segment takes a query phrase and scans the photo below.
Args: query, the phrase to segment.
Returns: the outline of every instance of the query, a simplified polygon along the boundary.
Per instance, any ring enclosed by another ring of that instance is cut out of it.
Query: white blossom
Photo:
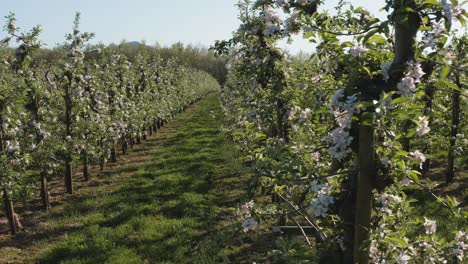
[[[451,23],[452,20],[457,18],[459,16],[464,12],[464,10],[461,5],[452,6],[454,5],[446,0],[441,0],[441,4],[444,12],[444,16],[445,16],[449,23]]]
[[[436,225],[436,221],[434,220],[430,220],[425,217],[424,216],[425,221],[424,225],[426,233],[427,234],[434,234],[436,231],[437,226]]]
[[[289,0],[277,0],[276,3],[280,6],[284,6],[289,4]]]
[[[426,160],[426,159],[425,155],[418,150],[417,150],[413,152],[410,152],[410,155],[413,156],[414,159],[420,163],[420,167],[422,168],[422,162],[423,164]]]
[[[333,143],[329,150],[329,154],[334,158],[340,160],[344,158],[348,152],[348,148],[351,143],[353,139],[347,130],[351,127],[352,122],[352,118],[355,112],[359,112],[356,108],[358,104],[357,97],[356,95],[348,96],[345,97],[344,90],[340,89],[332,96],[331,111],[335,117],[336,123],[340,126],[330,132],[325,140]]]
[[[389,75],[389,71],[391,67],[392,64],[388,62],[381,64],[380,67],[381,68],[384,81],[388,81],[390,77]]]
[[[256,222],[255,218],[251,217],[252,218],[248,218],[243,221],[242,225],[244,232],[246,232],[250,230],[254,230],[257,226],[257,222]]]
[[[454,241],[455,239],[455,246],[450,251],[450,253],[456,257],[459,261],[463,261],[465,252],[468,250],[468,235],[466,232],[460,231],[456,234]]]
[[[408,186],[412,181],[412,180],[406,177],[404,179],[400,181],[400,184],[404,186]]]
[[[326,217],[330,204],[331,206],[334,202],[334,197],[330,196],[329,194],[331,190],[331,188],[327,185],[329,184],[320,184],[316,181],[314,181],[311,186],[311,190],[312,192],[317,194],[317,197],[312,200],[309,206],[309,210],[316,216]]]
[[[270,37],[273,36],[273,35],[281,30],[280,26],[272,24],[268,25],[267,26],[263,32],[263,33],[266,37]]]
[[[401,251],[396,260],[398,264],[406,264],[410,263],[408,261],[411,259],[409,255],[408,256],[405,252]]]
[[[352,56],[357,57],[362,57],[362,55],[368,51],[368,49],[364,47],[360,46],[356,46],[356,47],[350,49],[349,52]]]
[[[416,86],[420,81],[421,77],[425,74],[421,67],[420,63],[416,62],[417,63],[410,61],[412,62],[408,62],[408,69],[405,75],[399,83],[397,84],[398,94],[405,97],[411,97],[414,93],[416,90]]]
[[[314,161],[318,162],[320,159],[320,152],[314,152],[312,153],[311,154],[311,159]]]
[[[430,132],[429,123],[428,118],[424,116],[419,116],[418,119],[419,125],[417,126],[416,133],[418,136],[422,136]]]

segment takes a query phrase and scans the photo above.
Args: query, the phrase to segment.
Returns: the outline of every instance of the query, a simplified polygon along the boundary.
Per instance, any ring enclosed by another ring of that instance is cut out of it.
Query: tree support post
[[[365,264],[369,263],[369,250],[366,244],[370,236],[371,211],[373,198],[372,195],[372,180],[375,175],[373,152],[374,130],[372,125],[367,125],[361,124],[359,128],[359,172],[357,181],[356,204],[356,210],[354,228],[354,263]]]

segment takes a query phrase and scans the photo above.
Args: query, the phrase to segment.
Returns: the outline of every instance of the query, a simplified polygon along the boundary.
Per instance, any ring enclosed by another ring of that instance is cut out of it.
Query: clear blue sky
[[[130,1],[126,0],[0,0],[0,16],[4,17],[10,12],[15,13],[18,21],[16,25],[24,29],[29,29],[38,24],[42,27],[43,31],[40,38],[49,47],[53,47],[58,43],[63,43],[65,34],[71,31],[74,15],[77,11],[82,13],[81,27],[82,31],[96,32],[95,42],[118,43],[123,39],[130,41],[138,41],[145,40],[147,44],[154,44],[169,45],[178,41],[185,43],[198,44],[209,46],[219,39],[228,39],[233,31],[240,25],[237,19],[238,11],[236,6],[237,0],[137,0]],[[361,0],[352,2],[361,5],[374,12],[380,7],[384,5],[385,0]],[[287,48],[294,53],[300,50],[310,50],[312,46],[305,41],[297,41]],[[332,7],[339,0],[327,0],[327,7]],[[5,20],[1,22],[2,28]]]

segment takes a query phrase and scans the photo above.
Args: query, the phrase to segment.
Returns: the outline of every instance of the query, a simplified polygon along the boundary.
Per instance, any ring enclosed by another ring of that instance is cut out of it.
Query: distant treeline
[[[225,82],[227,72],[226,67],[226,63],[224,59],[215,57],[214,53],[207,48],[200,46],[185,45],[181,43],[177,43],[167,47],[159,46],[158,45],[152,46],[147,45],[136,42],[132,42],[126,43],[103,45],[105,44],[92,45],[88,45],[85,60],[92,59],[99,53],[92,52],[93,50],[106,48],[118,50],[127,56],[130,62],[134,61],[137,54],[158,56],[166,61],[171,58],[177,60],[180,64],[193,67],[207,72],[217,79],[221,85]],[[40,49],[34,56],[33,63],[51,63],[66,57],[66,52],[64,48],[60,46],[50,49]]]

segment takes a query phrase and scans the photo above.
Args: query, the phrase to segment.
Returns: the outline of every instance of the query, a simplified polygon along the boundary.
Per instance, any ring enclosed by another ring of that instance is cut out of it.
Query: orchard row
[[[44,210],[50,209],[48,182],[51,178],[63,175],[67,193],[73,193],[73,169],[82,168],[84,180],[90,180],[90,163],[98,163],[103,168],[107,162],[116,162],[116,151],[121,151],[125,154],[130,146],[152,134],[175,115],[208,93],[219,89],[218,82],[206,72],[182,65],[175,59],[162,60],[157,54],[150,54],[144,50],[131,59],[118,49],[100,45],[94,46],[86,45],[94,34],[79,32],[79,14],[77,14],[72,32],[67,36],[65,44],[56,49],[64,55],[52,60],[38,60],[36,54],[41,50],[40,31],[38,27],[26,32],[17,29],[15,16],[9,15],[6,28],[7,35],[0,50],[0,185],[6,214],[13,234],[19,231],[21,225],[14,209],[14,201],[28,195],[39,187]],[[17,42],[14,49],[8,46],[13,40]]]
[[[340,1],[333,11],[326,11],[323,0],[259,0],[239,2],[241,25],[230,40],[217,42],[215,49],[230,59],[228,80],[222,90],[223,104],[227,120],[226,127],[243,152],[245,160],[255,168],[257,176],[252,183],[250,193],[255,196],[271,195],[271,203],[255,205],[254,200],[241,207],[244,231],[254,230],[258,224],[294,225],[303,236],[303,243],[291,242],[270,253],[268,259],[287,263],[461,263],[467,250],[468,236],[466,232],[467,213],[453,197],[436,195],[431,177],[431,164],[440,163],[445,170],[447,184],[453,183],[456,169],[466,173],[466,108],[466,69],[467,35],[462,35],[467,14],[461,1],[386,0],[382,7],[388,19],[376,18],[356,1]],[[277,44],[300,33],[311,42],[311,57],[291,59]],[[418,209],[425,208],[425,204],[438,207],[438,221]],[[424,199],[417,201],[409,195],[422,191]],[[462,33],[451,30],[456,24],[461,27]],[[305,232],[305,227],[314,230],[314,236]],[[449,229],[437,232],[438,225]]]

